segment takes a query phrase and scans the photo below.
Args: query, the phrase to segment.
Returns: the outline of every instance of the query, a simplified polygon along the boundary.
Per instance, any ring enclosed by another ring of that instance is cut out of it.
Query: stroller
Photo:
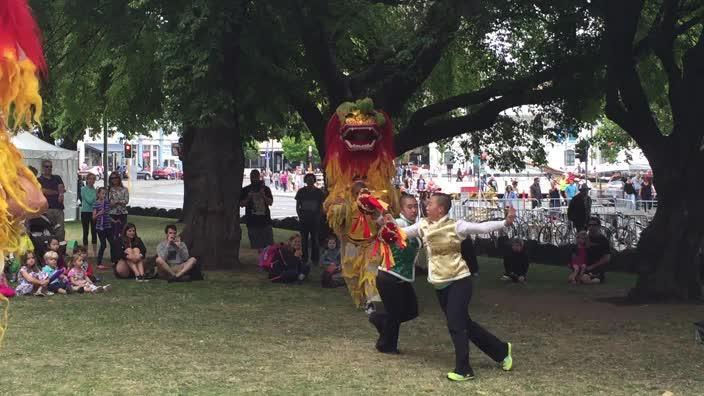
[[[48,244],[52,237],[54,237],[56,229],[60,227],[60,225],[52,223],[46,216],[43,215],[36,218],[30,219],[27,223],[28,235],[34,247],[35,253],[37,257],[42,257],[48,248]],[[66,245],[62,243],[60,254],[65,254]]]

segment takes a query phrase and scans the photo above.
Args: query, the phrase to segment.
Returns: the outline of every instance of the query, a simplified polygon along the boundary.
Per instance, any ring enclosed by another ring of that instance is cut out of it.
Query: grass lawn
[[[606,303],[600,298],[623,295],[634,279],[627,275],[613,274],[606,285],[574,287],[566,284],[567,269],[533,264],[527,285],[504,284],[497,280],[502,265],[497,259],[480,259],[481,276],[476,282],[471,311],[474,318],[501,337],[514,343],[514,371],[505,373],[473,346],[470,357],[477,376],[473,382],[450,383],[444,377],[453,362],[451,342],[432,289],[421,279],[416,284],[422,316],[402,327],[399,356],[379,355],[374,349],[375,332],[363,313],[353,307],[345,289],[321,289],[316,271],[310,281],[300,285],[276,285],[268,283],[256,267],[255,256],[243,240],[243,269],[225,273],[207,273],[207,281],[187,283],[112,281],[116,289],[106,294],[15,298],[10,305],[10,324],[0,354],[6,363],[0,381],[2,394],[229,394],[252,393],[283,394],[390,394],[573,395],[596,394],[659,395],[668,390],[677,395],[704,394],[704,346],[694,344],[692,322],[704,319],[703,305],[623,306]],[[162,236],[166,219],[132,218],[151,253]],[[78,239],[78,225],[68,225],[69,238]],[[290,233],[277,230],[276,238],[282,240]]]

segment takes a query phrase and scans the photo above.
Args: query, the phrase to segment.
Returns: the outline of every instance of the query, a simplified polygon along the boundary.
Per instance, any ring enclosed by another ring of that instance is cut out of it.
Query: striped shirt
[[[98,214],[96,218],[96,230],[107,230],[112,228],[111,220],[109,212],[110,212],[110,206],[109,201],[106,200],[102,201],[96,201],[93,206],[93,208]]]

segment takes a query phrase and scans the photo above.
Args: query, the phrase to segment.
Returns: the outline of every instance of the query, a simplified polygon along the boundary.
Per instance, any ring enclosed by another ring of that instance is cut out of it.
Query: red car
[[[152,173],[152,178],[155,180],[164,179],[168,180],[183,179],[183,172],[176,168],[172,167],[164,167],[156,169]]]

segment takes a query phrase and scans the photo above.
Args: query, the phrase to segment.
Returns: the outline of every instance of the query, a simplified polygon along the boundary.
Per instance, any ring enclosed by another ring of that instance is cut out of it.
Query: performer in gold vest
[[[468,339],[495,361],[501,363],[504,370],[508,371],[512,368],[511,345],[500,340],[471,319],[468,313],[469,304],[472,293],[472,282],[468,266],[461,256],[461,241],[471,234],[484,234],[499,230],[513,223],[516,209],[510,208],[506,220],[481,223],[473,223],[461,220],[457,221],[450,219],[448,215],[451,205],[451,199],[447,194],[435,193],[430,198],[427,208],[427,217],[413,225],[402,228],[408,238],[420,237],[428,253],[428,280],[435,288],[440,305],[447,318],[447,324],[455,349],[455,370],[447,374],[448,379],[455,381],[462,381],[474,378],[474,373],[469,363]],[[388,215],[386,221],[394,221]]]

